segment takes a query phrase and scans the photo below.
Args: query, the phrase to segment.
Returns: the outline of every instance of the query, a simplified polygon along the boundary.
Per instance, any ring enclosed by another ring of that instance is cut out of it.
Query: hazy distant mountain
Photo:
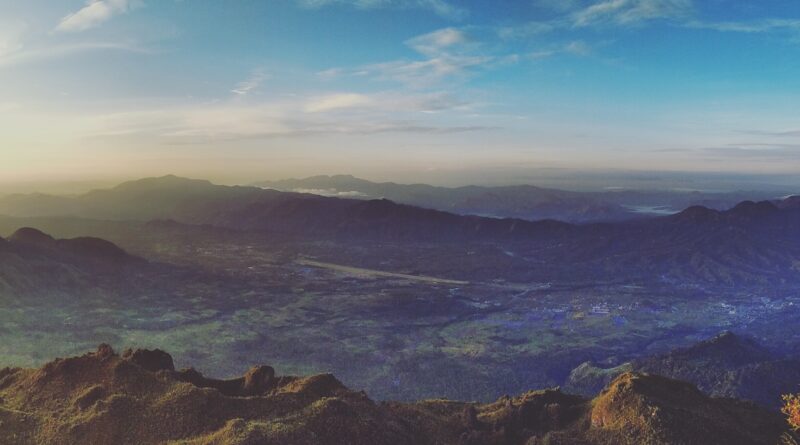
[[[552,222],[540,222],[536,223],[459,215],[395,203],[385,200],[362,200],[330,198],[311,194],[287,193],[253,187],[234,187],[214,185],[207,181],[192,180],[168,176],[125,183],[112,189],[95,191],[73,198],[60,198],[58,206],[52,206],[53,197],[42,195],[15,196],[0,200],[0,214],[15,216],[78,216],[86,218],[121,220],[173,219],[187,224],[209,224],[244,230],[268,230],[308,236],[379,238],[390,240],[442,240],[506,238],[538,233],[544,229],[567,228],[567,224]]]
[[[637,216],[634,212],[619,205],[602,199],[602,194],[574,192],[530,186],[486,187],[472,186],[453,188],[438,187],[422,184],[375,183],[346,175],[332,176],[317,176],[304,179],[293,179],[258,183],[254,185],[285,191],[312,193],[329,196],[371,199],[388,199],[396,202],[462,214],[517,218],[532,220],[553,219],[571,222],[583,222],[605,220],[619,220]]]
[[[7,239],[0,238],[0,291],[4,291],[7,296],[13,295],[17,297],[46,296],[64,293],[75,295],[104,288],[115,289],[126,286],[129,282],[125,277],[126,271],[147,265],[146,260],[130,255],[112,243],[101,239],[88,237],[58,240],[33,228],[21,228]]]
[[[586,395],[593,394],[624,372],[642,372],[656,374],[692,383],[709,395],[719,397],[730,397],[751,400],[768,407],[777,408],[781,403],[781,395],[796,392],[800,387],[800,361],[779,357],[754,341],[726,331],[716,337],[687,348],[680,349],[664,354],[635,360],[611,369],[598,368],[590,363],[585,363],[572,372],[566,386],[567,390]]]
[[[775,444],[786,428],[782,416],[736,400],[708,398],[690,384],[657,376],[626,373],[613,380],[594,400],[564,394],[557,390],[532,391],[514,398],[506,396],[491,404],[434,400],[409,403],[375,403],[362,392],[351,391],[330,374],[307,377],[277,376],[271,366],[256,366],[239,378],[228,380],[208,379],[194,369],[175,370],[172,357],[160,350],[129,350],[119,356],[107,345],[101,345],[96,352],[48,363],[39,369],[0,369],[0,442],[23,445],[47,443],[70,444],[128,444],[185,443],[256,444],[264,443],[373,445],[450,444],[514,445],[565,444],[607,445],[616,444],[685,444],[726,445]]]
[[[24,195],[13,195],[0,199],[0,213],[15,216],[77,216],[89,218],[120,220],[146,220],[158,218],[178,218],[182,219],[205,218],[212,214],[225,211],[228,205],[239,206],[245,205],[258,197],[271,195],[252,187],[227,187],[215,185],[207,181],[166,176],[158,178],[150,178],[127,182],[110,189],[96,190],[75,197],[58,197],[40,194]]]
[[[36,202],[49,202],[50,198],[32,194],[27,201],[16,195],[11,201],[0,199],[0,213],[22,216],[43,214],[80,216],[86,218],[124,220],[172,219],[185,224],[207,224],[233,229],[275,233],[301,240],[332,240],[352,242],[488,242],[505,244],[517,256],[539,265],[520,269],[518,280],[546,282],[567,275],[588,282],[658,280],[675,284],[697,281],[728,284],[751,282],[778,284],[795,281],[800,271],[800,232],[800,209],[791,197],[779,202],[743,202],[724,212],[696,205],[672,216],[614,223],[575,225],[553,221],[535,221],[466,216],[381,200],[344,199],[247,187],[231,187],[169,176],[142,180],[68,199],[62,207],[37,206]]]
[[[87,261],[93,261],[105,265],[115,264],[122,265],[142,262],[142,259],[130,255],[114,244],[102,239],[90,237],[57,240],[50,236],[34,228],[21,228],[11,235],[8,240],[10,244],[18,247],[22,250],[36,250],[41,254],[54,258],[72,258]]]
[[[752,199],[760,200],[773,198],[771,194],[760,192],[720,193],[618,190],[602,192],[576,192],[527,185],[492,187],[470,186],[451,188],[419,184],[376,183],[346,175],[336,175],[260,182],[253,185],[282,191],[310,193],[326,196],[369,199],[387,199],[400,203],[464,214],[516,218],[531,220],[552,219],[575,223],[614,221],[673,213],[693,205],[699,205],[724,210],[743,200]]]

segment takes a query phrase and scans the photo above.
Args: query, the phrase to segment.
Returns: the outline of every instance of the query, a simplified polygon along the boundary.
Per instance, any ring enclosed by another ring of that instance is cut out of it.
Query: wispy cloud
[[[581,6],[581,0],[533,0],[533,4],[537,7],[542,9],[554,11],[559,12],[564,12],[573,11],[577,9]]]
[[[573,24],[579,27],[593,25],[611,24],[624,25],[634,25],[649,21],[660,19],[684,19],[691,16],[693,11],[693,4],[691,0],[604,0],[573,13],[572,18]]]
[[[466,9],[456,6],[445,0],[296,0],[301,6],[309,8],[318,8],[334,4],[349,5],[361,9],[395,8],[404,9],[421,9],[430,11],[442,17],[455,20],[460,20],[465,18],[469,14]]]
[[[393,81],[415,89],[432,87],[446,80],[466,78],[475,71],[516,63],[520,58],[515,54],[491,54],[484,52],[481,43],[471,37],[467,30],[452,28],[445,28],[433,32],[415,37],[406,41],[406,45],[422,56],[422,60],[397,60],[366,65],[350,69],[334,68],[319,72],[318,76],[327,79],[344,75],[367,77],[384,81]]]
[[[384,92],[367,95],[356,93],[335,93],[312,97],[305,102],[304,110],[308,113],[320,113],[347,109],[373,112],[402,113],[433,113],[451,110],[467,110],[473,105],[447,93],[405,94],[394,92]]]
[[[498,32],[501,37],[510,38],[521,38],[553,31],[558,29],[577,28],[592,26],[640,26],[656,20],[667,20],[676,26],[688,28],[713,30],[723,32],[753,33],[790,32],[800,35],[800,19],[790,18],[770,18],[747,21],[707,21],[698,17],[694,0],[595,0],[588,5],[577,0],[534,0],[537,6],[558,13],[557,17],[544,21],[532,22],[520,25],[500,28]]]
[[[240,96],[246,96],[258,89],[261,85],[268,77],[267,73],[260,69],[251,72],[253,73],[246,79],[236,85],[231,91],[233,93]]]
[[[780,137],[800,137],[800,130],[791,130],[775,131],[753,130],[748,131],[744,131],[744,133],[755,135],[767,136]]]
[[[323,70],[316,73],[317,77],[323,80],[330,80],[335,79],[339,77],[348,73],[346,69],[342,68],[331,68],[329,69]]]
[[[119,51],[143,54],[148,54],[153,51],[137,45],[124,43],[102,42],[78,42],[80,43],[60,44],[37,48],[22,48],[4,55],[0,53],[0,67],[21,65],[46,61],[70,56],[81,53],[99,51]]]
[[[435,57],[450,50],[454,47],[467,44],[470,40],[467,34],[462,30],[450,27],[442,29],[407,40],[406,44],[418,52],[431,57]]]
[[[12,54],[19,51],[23,48],[22,38],[28,28],[28,24],[24,21],[19,19],[14,20],[0,20],[0,61],[5,56]]]
[[[571,54],[581,56],[586,56],[592,53],[592,49],[590,45],[584,41],[580,40],[576,40],[569,43],[564,47],[564,51]]]
[[[85,6],[79,10],[69,14],[62,18],[56,27],[56,31],[67,32],[80,32],[97,26],[115,16],[126,13],[142,4],[140,0],[88,0]]]
[[[563,25],[558,21],[547,22],[539,21],[532,21],[520,25],[510,26],[504,26],[497,29],[497,35],[503,39],[517,39],[528,38],[552,32]]]
[[[421,88],[428,87],[441,82],[447,78],[464,76],[471,70],[487,66],[496,58],[488,56],[448,55],[450,54],[420,61],[395,61],[375,64],[364,67],[358,72],[373,76],[381,80],[392,80],[414,88]]]
[[[731,145],[720,147],[709,147],[699,150],[701,154],[711,158],[742,158],[754,162],[761,160],[768,162],[773,162],[777,160],[796,161],[800,160],[800,145],[784,144],[729,144]]]
[[[372,104],[372,98],[364,94],[348,93],[338,93],[311,99],[306,105],[305,110],[310,113],[315,113],[352,108],[357,108],[366,106]]]
[[[754,33],[764,33],[778,31],[787,31],[800,33],[800,19],[795,20],[787,19],[767,19],[748,22],[713,22],[691,21],[686,24],[687,27],[701,29],[708,29],[723,32]]]
[[[396,132],[414,134],[448,134],[487,130],[495,127],[473,124],[469,118],[461,123],[462,111],[469,112],[472,105],[444,93],[414,94],[395,92],[385,92],[370,94],[340,92],[320,95],[250,103],[232,100],[227,102],[198,104],[170,107],[162,106],[149,110],[112,113],[85,117],[83,124],[75,125],[85,137],[92,139],[126,138],[149,140],[169,144],[209,143],[222,140],[245,140],[288,137],[308,137],[328,134],[347,135],[365,135]]]

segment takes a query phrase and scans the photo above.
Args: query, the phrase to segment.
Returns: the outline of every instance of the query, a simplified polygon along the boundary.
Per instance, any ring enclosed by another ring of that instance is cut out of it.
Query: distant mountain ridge
[[[304,241],[329,240],[353,243],[366,242],[497,243],[548,267],[529,268],[520,279],[546,282],[569,267],[569,273],[589,281],[608,281],[609,277],[630,280],[658,277],[667,282],[683,283],[691,280],[727,284],[746,282],[791,283],[800,271],[800,210],[792,198],[779,202],[745,202],[724,211],[695,206],[675,215],[614,223],[576,225],[552,220],[532,221],[511,218],[501,219],[457,214],[396,203],[385,199],[371,200],[336,198],[247,187],[218,186],[206,181],[190,180],[169,176],[126,183],[112,189],[93,192],[66,200],[62,207],[49,207],[49,198],[39,207],[40,195],[32,195],[27,203],[20,197],[0,201],[0,213],[21,216],[73,216],[109,220],[173,220],[186,224],[205,224],[230,229],[273,233]]]
[[[209,224],[243,230],[267,230],[302,233],[306,235],[382,237],[389,239],[426,239],[500,238],[536,232],[540,226],[567,228],[568,224],[552,222],[531,222],[457,215],[434,210],[399,204],[386,200],[367,200],[340,199],[307,194],[282,192],[251,187],[221,186],[205,181],[166,176],[124,183],[112,189],[95,191],[73,198],[64,198],[60,206],[50,206],[51,198],[31,194],[29,202],[17,195],[0,201],[0,214],[15,216],[76,216],[99,219],[130,220],[173,219],[180,222],[194,224]]]
[[[374,403],[365,393],[349,390],[330,374],[307,377],[278,376],[270,366],[256,366],[239,378],[227,380],[209,379],[193,369],[175,370],[171,356],[160,350],[128,350],[120,355],[104,344],[96,352],[50,362],[39,369],[4,368],[0,370],[0,442],[11,444],[73,444],[104,443],[145,445],[167,443],[246,445],[260,443],[354,445],[416,445],[451,444],[455,445],[634,444],[773,445],[787,428],[781,416],[735,400],[709,398],[689,384],[653,375],[626,373],[613,380],[593,401],[554,390],[531,391],[518,397],[504,397],[491,404],[433,400],[410,403]]]
[[[420,184],[399,184],[391,182],[376,183],[348,175],[335,175],[259,182],[253,184],[282,191],[312,193],[326,196],[371,199],[385,198],[400,203],[435,209],[465,215],[476,215],[534,220],[553,219],[574,223],[609,222],[673,213],[692,205],[700,205],[721,209],[726,209],[745,199],[768,199],[768,194],[756,192],[728,193],[616,191],[598,192],[579,192],[525,185],[487,187],[483,186],[443,187]]]

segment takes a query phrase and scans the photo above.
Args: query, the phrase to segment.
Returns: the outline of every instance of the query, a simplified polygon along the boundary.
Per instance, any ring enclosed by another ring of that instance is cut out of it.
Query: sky
[[[349,173],[372,179],[410,180],[460,177],[465,184],[488,178],[502,182],[504,172],[531,169],[601,169],[775,174],[785,175],[800,171],[800,1],[789,0],[167,0],[0,0],[0,183],[48,181],[99,181],[174,173],[231,183],[322,174]]]

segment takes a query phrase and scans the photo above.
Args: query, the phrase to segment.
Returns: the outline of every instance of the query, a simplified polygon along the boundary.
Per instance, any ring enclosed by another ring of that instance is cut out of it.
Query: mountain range
[[[186,224],[203,224],[237,230],[276,234],[301,240],[323,240],[351,243],[369,242],[410,243],[489,243],[506,246],[509,253],[541,267],[519,269],[517,280],[548,281],[568,273],[589,281],[661,279],[666,282],[702,281],[706,283],[728,284],[750,282],[782,284],[795,279],[800,269],[800,206],[796,196],[777,201],[742,202],[727,210],[693,206],[673,215],[610,223],[574,224],[551,220],[533,221],[509,218],[502,219],[458,214],[397,203],[385,199],[373,200],[348,199],[247,187],[232,187],[168,176],[125,183],[112,189],[95,191],[76,197],[57,197],[38,195],[16,195],[0,200],[0,214],[29,217],[40,216],[65,216],[107,220],[172,220]]]
[[[792,306],[800,265],[800,198],[741,202],[725,210],[693,205],[675,214],[604,223],[580,223],[464,215],[378,199],[358,199],[215,184],[171,176],[135,181],[77,196],[14,195],[0,200],[4,238],[0,238],[0,295],[4,319],[0,330],[14,339],[4,353],[31,365],[100,341],[170,348],[224,375],[241,372],[241,361],[252,354],[304,374],[332,368],[351,387],[365,387],[379,399],[411,400],[436,395],[470,399],[472,386],[486,387],[479,400],[567,381],[564,391],[542,390],[483,404],[447,401],[377,402],[347,388],[331,375],[278,378],[269,366],[255,368],[239,379],[215,380],[190,369],[177,371],[166,352],[139,350],[118,355],[106,346],[82,357],[54,361],[38,369],[5,369],[0,374],[0,443],[317,443],[323,435],[335,443],[585,444],[648,443],[774,443],[785,427],[775,409],[780,394],[795,392],[800,378],[795,338],[772,325],[795,323]],[[786,356],[745,336],[727,333],[690,347],[652,355],[652,344],[685,346],[730,320],[743,332],[780,343]],[[30,227],[53,227],[61,240]],[[419,393],[405,392],[403,385],[426,385]],[[441,385],[429,376],[448,375]]]
[[[258,182],[253,185],[282,191],[312,193],[335,197],[369,199],[388,199],[399,203],[440,210],[465,215],[474,215],[531,220],[553,219],[573,223],[608,222],[675,213],[690,206],[699,205],[719,210],[727,210],[743,200],[770,200],[774,194],[756,191],[728,192],[636,190],[616,189],[599,192],[579,192],[525,185],[486,187],[488,186],[441,187],[424,184],[400,184],[389,182],[377,183],[347,175],[334,175]]]

